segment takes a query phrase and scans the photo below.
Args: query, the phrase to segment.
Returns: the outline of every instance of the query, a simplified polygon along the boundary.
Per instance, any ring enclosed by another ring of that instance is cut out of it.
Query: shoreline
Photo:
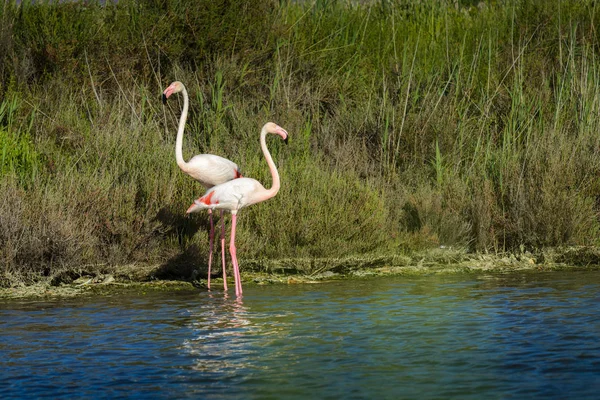
[[[436,274],[496,273],[600,270],[600,248],[590,247],[572,247],[564,249],[545,250],[535,254],[527,252],[519,254],[492,254],[468,253],[462,250],[446,249],[434,249],[409,255],[365,256],[340,259],[293,259],[271,260],[245,260],[242,275],[244,285],[295,284],[312,284],[335,280],[404,275],[417,276]],[[35,284],[9,288],[0,288],[0,300],[45,300],[77,297],[86,295],[95,296],[103,296],[124,293],[158,291],[206,290],[206,278],[198,280],[181,278],[175,279],[156,278],[155,273],[161,269],[162,265],[127,265],[113,267],[108,271],[89,274],[85,273],[69,282],[57,281],[56,277]],[[215,277],[211,280],[217,288],[222,285],[222,278]]]

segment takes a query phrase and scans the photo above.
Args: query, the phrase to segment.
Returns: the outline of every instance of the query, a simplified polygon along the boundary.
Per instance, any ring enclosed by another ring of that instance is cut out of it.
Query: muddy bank
[[[243,260],[242,277],[244,284],[292,284],[317,283],[330,280],[395,275],[413,275],[469,273],[505,273],[519,271],[527,272],[563,270],[600,270],[600,248],[572,247],[573,248],[544,250],[536,253],[525,252],[518,254],[476,254],[454,249],[436,249],[410,255],[393,255],[350,257],[343,259],[292,259],[270,260]],[[149,291],[206,290],[206,276],[193,270],[186,276],[173,271],[170,277],[161,265],[127,265],[101,268],[82,268],[77,271],[65,271],[35,285],[0,288],[0,299],[69,297],[87,295],[105,295],[131,291],[144,292]],[[213,288],[219,291],[223,286],[218,269],[212,280]]]

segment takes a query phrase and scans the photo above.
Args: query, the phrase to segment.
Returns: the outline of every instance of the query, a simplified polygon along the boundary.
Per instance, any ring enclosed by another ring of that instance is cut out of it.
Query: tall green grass
[[[374,253],[396,253],[443,245],[486,251],[505,251],[567,245],[599,245],[600,154],[598,6],[592,1],[423,1],[343,2],[200,1],[192,3],[170,0],[160,2],[73,3],[7,2],[0,8],[0,173],[0,284],[11,285],[64,274],[71,275],[128,263],[160,264],[177,275],[190,272],[180,265],[204,266],[208,239],[206,215],[184,216],[184,210],[204,190],[179,170],[174,160],[175,135],[182,102],[177,96],[164,108],[158,96],[171,81],[183,80],[191,96],[190,113],[184,139],[184,157],[206,152],[222,155],[239,163],[244,174],[270,185],[270,177],[258,144],[259,128],[271,119],[290,131],[290,146],[268,140],[284,183],[278,197],[240,212],[239,253],[242,258],[336,257]]]
[[[17,110],[20,106],[18,98],[15,96],[9,99],[6,99],[0,103],[0,175],[12,175],[18,177],[22,186],[26,187],[32,183],[35,179],[41,163],[39,152],[35,148],[30,136],[31,127],[35,118],[35,112],[31,113],[27,120],[21,121],[24,126],[15,126],[15,119]]]

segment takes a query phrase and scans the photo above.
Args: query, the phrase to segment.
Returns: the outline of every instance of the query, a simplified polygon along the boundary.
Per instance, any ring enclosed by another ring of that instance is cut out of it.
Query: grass
[[[207,218],[200,214],[186,219],[184,211],[204,190],[178,169],[173,152],[181,99],[161,105],[159,95],[174,79],[184,81],[191,96],[190,113],[184,137],[184,158],[201,153],[215,153],[236,161],[245,174],[270,186],[270,177],[258,144],[259,127],[271,119],[290,131],[290,146],[268,140],[283,182],[278,197],[240,212],[238,247],[242,267],[272,260],[360,257],[375,254],[398,256],[443,245],[483,252],[532,251],[553,246],[600,246],[600,115],[600,49],[596,31],[600,13],[595,1],[425,1],[342,2],[200,1],[193,4],[169,0],[160,2],[73,3],[5,2],[0,9],[0,285],[9,286],[108,270],[118,265],[160,265],[165,276],[186,276],[206,262]]]

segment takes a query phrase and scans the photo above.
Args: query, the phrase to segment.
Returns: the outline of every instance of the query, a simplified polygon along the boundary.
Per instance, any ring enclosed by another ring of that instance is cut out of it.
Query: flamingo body
[[[187,162],[185,166],[181,168],[184,172],[203,185],[207,189],[234,179],[242,177],[237,164],[220,156],[209,154],[201,154],[193,157]]]
[[[260,182],[251,178],[240,178],[233,181],[229,181],[214,187],[208,190],[205,195],[194,201],[194,202],[186,212],[189,213],[205,209],[217,209],[222,210],[237,211],[247,206],[263,201],[263,197],[259,195],[267,191]]]

